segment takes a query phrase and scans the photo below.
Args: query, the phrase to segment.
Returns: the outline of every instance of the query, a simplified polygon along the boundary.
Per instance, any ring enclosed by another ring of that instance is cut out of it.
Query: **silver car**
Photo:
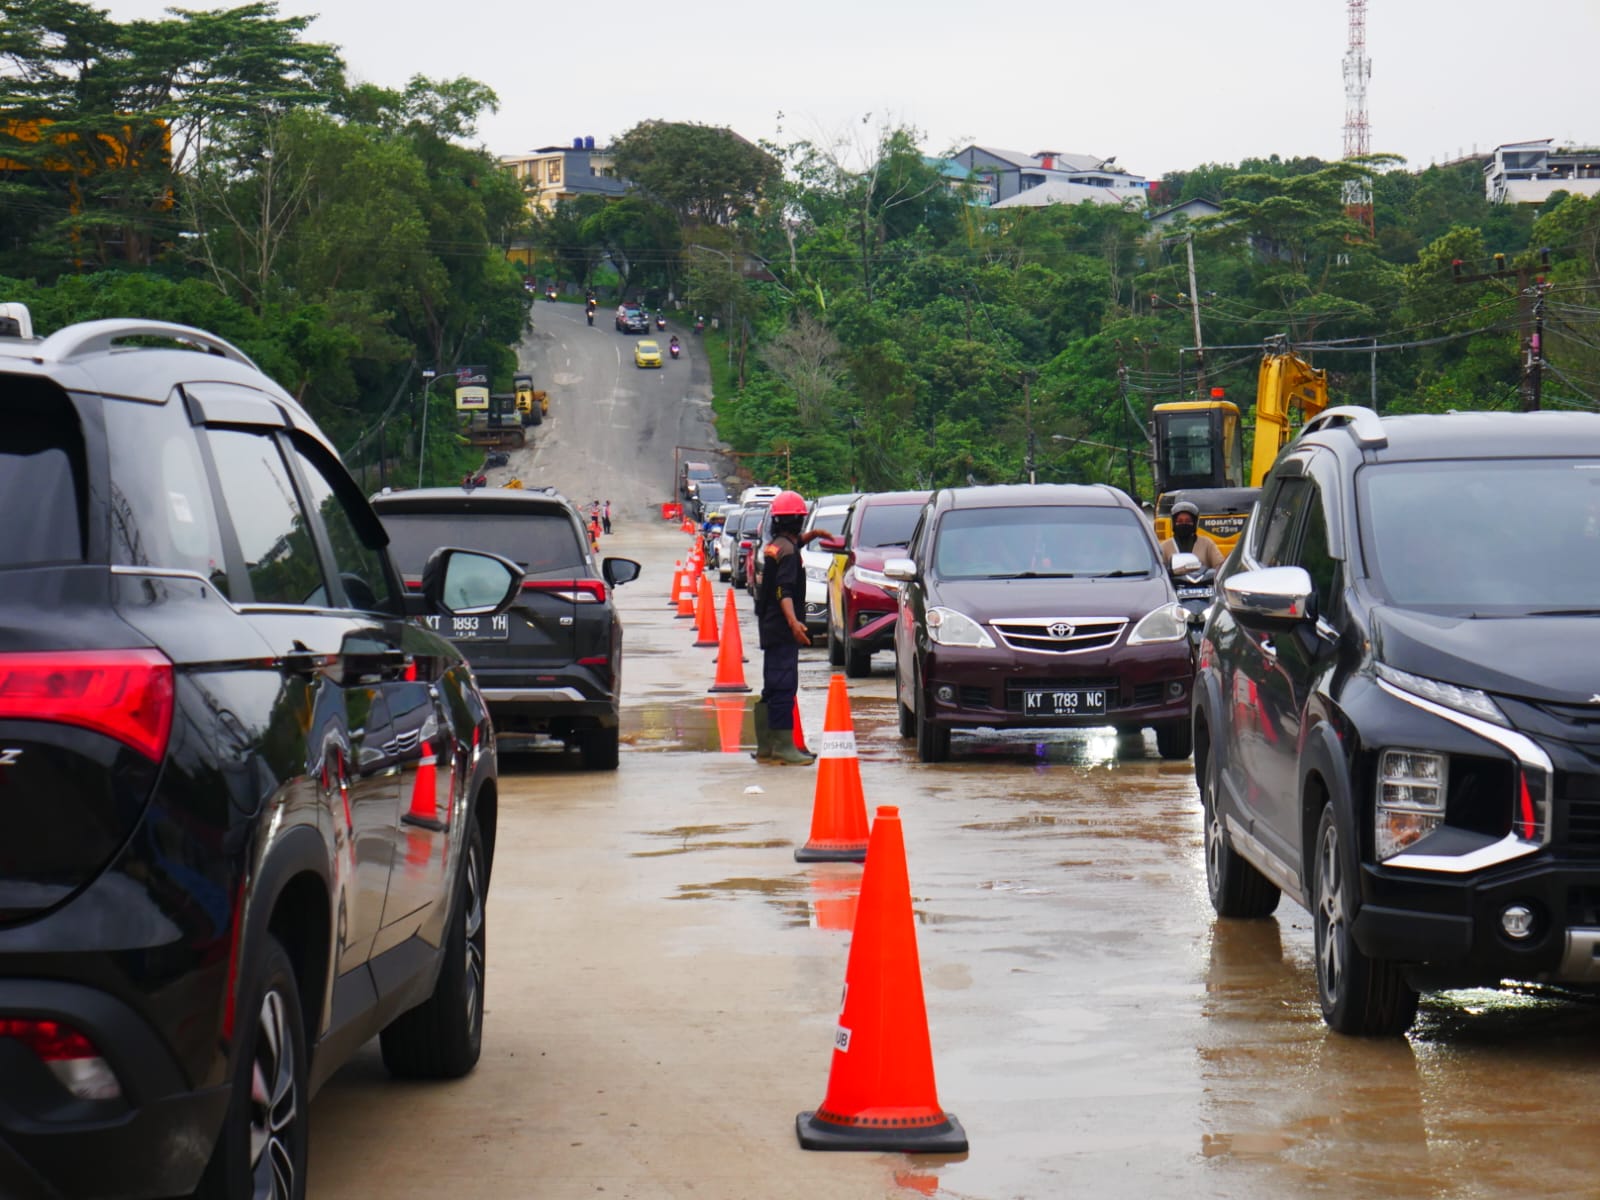
[[[720,579],[727,582],[731,577],[736,535],[743,510],[742,504],[723,508],[724,522],[723,531],[717,540],[717,566]]]

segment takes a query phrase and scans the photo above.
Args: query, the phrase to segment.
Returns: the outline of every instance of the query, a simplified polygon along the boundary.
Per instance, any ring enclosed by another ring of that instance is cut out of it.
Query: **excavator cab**
[[[1157,538],[1164,540],[1171,536],[1170,508],[1180,497],[1194,502],[1200,511],[1199,530],[1227,554],[1237,540],[1256,498],[1256,489],[1243,486],[1242,422],[1238,406],[1223,398],[1223,389],[1213,388],[1211,401],[1172,402],[1154,406],[1153,415],[1156,448],[1155,477],[1157,500],[1155,520]]]

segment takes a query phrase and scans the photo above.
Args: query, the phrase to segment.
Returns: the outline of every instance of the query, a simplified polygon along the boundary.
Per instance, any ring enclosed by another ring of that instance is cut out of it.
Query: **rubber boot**
[[[768,710],[765,700],[758,700],[753,707],[754,722],[756,737],[756,749],[751,756],[758,761],[770,761],[773,757],[773,735],[768,722]]]
[[[769,731],[771,751],[771,761],[786,765],[800,765],[809,766],[815,762],[816,756],[801,750],[794,744],[793,731],[792,727],[788,729],[775,729]]]

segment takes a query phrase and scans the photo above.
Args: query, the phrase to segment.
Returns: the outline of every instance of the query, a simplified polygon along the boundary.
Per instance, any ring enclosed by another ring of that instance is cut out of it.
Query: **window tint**
[[[5,378],[6,426],[0,445],[0,553],[0,568],[82,561],[85,552],[82,496],[85,488],[85,455],[82,435],[70,400],[55,387],[35,381]]]
[[[354,607],[370,611],[399,612],[399,607],[392,593],[382,561],[382,552],[365,544],[344,504],[319,466],[296,449],[295,453],[308,493],[308,502],[318,511],[330,542],[335,568],[342,580],[347,601]]]
[[[1297,477],[1282,479],[1274,491],[1269,507],[1261,511],[1262,527],[1255,556],[1262,567],[1284,565],[1293,545],[1293,535],[1312,489],[1309,481]]]
[[[940,578],[1005,578],[1028,573],[1084,576],[1151,573],[1155,566],[1154,551],[1141,517],[1126,509],[1083,506],[1030,506],[1015,508],[958,509],[945,513],[934,536],[932,567]]]
[[[869,547],[903,546],[907,544],[921,514],[923,505],[919,503],[868,506],[863,510],[856,544]]]
[[[390,551],[399,570],[408,577],[420,578],[429,555],[437,548],[449,546],[484,550],[518,562],[529,578],[588,575],[586,548],[570,518],[562,511],[449,513],[413,512],[379,507],[379,514],[391,538]]]
[[[106,400],[104,409],[111,468],[111,554],[113,563],[195,572],[210,580],[225,596],[231,592],[214,504],[197,439],[183,405],[173,402],[160,407],[128,401]]]
[[[1317,613],[1325,615],[1329,613],[1340,585],[1340,564],[1330,553],[1327,522],[1323,499],[1319,489],[1311,485],[1305,527],[1297,557],[1299,563],[1310,575],[1317,600]]]
[[[206,435],[214,459],[229,518],[243,558],[251,594],[248,598],[263,604],[321,604],[323,582],[321,566],[276,441],[268,435],[226,430],[208,430]]]

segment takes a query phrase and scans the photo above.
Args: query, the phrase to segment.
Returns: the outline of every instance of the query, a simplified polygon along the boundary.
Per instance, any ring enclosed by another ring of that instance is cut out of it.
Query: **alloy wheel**
[[[296,1047],[282,993],[270,987],[261,1001],[251,1077],[250,1157],[254,1200],[287,1200],[295,1194],[295,1153],[293,1143],[300,1117],[296,1081]]]
[[[464,918],[465,924],[464,950],[465,960],[465,973],[464,1000],[467,1010],[468,1029],[475,1033],[481,1018],[485,965],[485,930],[480,858],[477,846],[472,845],[465,866]]]
[[[1318,960],[1323,991],[1331,999],[1339,995],[1344,982],[1346,921],[1344,882],[1337,827],[1331,822],[1325,826],[1318,853],[1317,870],[1318,875],[1317,908]]]

